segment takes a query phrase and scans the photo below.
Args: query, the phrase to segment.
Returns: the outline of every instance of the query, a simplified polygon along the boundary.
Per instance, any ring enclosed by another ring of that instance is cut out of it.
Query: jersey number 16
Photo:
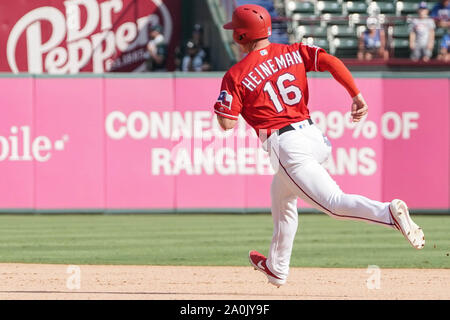
[[[296,80],[295,76],[289,73],[286,73],[280,76],[279,76],[276,83],[280,97],[281,96],[282,100],[286,105],[291,106],[298,104],[301,100],[302,96],[302,92],[298,87],[294,85],[290,85],[286,86],[284,82],[288,81],[292,82]],[[277,94],[274,89],[272,83],[268,81],[264,87],[264,91],[268,93],[278,113],[282,112],[284,109]],[[291,97],[288,96],[291,92]]]

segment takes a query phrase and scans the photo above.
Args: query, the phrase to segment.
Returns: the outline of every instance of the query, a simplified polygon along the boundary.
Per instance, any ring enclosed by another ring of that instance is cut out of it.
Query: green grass
[[[0,216],[0,262],[50,263],[69,264],[120,264],[153,265],[213,265],[248,266],[247,254],[250,249],[255,249],[267,254],[272,234],[272,221],[270,215],[222,215],[218,214],[190,215],[160,214],[162,215],[122,215],[114,216],[92,215],[22,216],[6,215]],[[415,220],[425,231],[427,243],[425,249],[419,251],[412,248],[399,232],[382,227],[361,222],[345,221],[338,221],[324,215],[301,215],[291,261],[291,266],[324,267],[366,267],[371,264],[386,268],[450,268],[450,216],[415,216]]]

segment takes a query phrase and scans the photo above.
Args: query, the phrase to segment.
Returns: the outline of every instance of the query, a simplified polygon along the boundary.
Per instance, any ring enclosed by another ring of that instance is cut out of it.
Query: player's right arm
[[[242,105],[238,86],[230,74],[231,73],[226,73],[222,81],[221,90],[220,94],[214,106],[214,110],[217,116],[218,122],[222,129],[227,130],[234,128],[237,122],[240,113],[242,108]]]

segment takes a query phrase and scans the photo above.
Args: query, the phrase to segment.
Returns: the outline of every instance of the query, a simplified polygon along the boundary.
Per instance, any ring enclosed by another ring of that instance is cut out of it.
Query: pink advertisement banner
[[[169,73],[158,77],[142,76],[103,76],[49,77],[7,76],[0,79],[0,211],[118,211],[143,212],[148,211],[227,210],[248,211],[270,208],[270,185],[273,174],[268,157],[252,129],[241,119],[237,129],[225,133],[218,127],[212,107],[218,95],[221,81],[220,76],[202,77],[184,77]],[[309,79],[311,117],[317,126],[327,135],[333,146],[332,156],[324,165],[344,192],[361,194],[382,201],[402,198],[414,210],[450,210],[449,189],[449,78],[355,78],[369,105],[369,116],[357,126],[351,123],[349,115],[350,100],[340,85],[330,78],[313,77]],[[305,203],[299,202],[300,210],[309,208]]]

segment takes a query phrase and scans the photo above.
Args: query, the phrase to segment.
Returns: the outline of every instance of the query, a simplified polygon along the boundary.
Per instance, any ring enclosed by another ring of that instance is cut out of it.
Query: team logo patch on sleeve
[[[225,90],[221,91],[219,96],[217,100],[217,102],[221,102],[219,103],[224,107],[229,108],[227,109],[231,110],[231,106],[233,97]]]

